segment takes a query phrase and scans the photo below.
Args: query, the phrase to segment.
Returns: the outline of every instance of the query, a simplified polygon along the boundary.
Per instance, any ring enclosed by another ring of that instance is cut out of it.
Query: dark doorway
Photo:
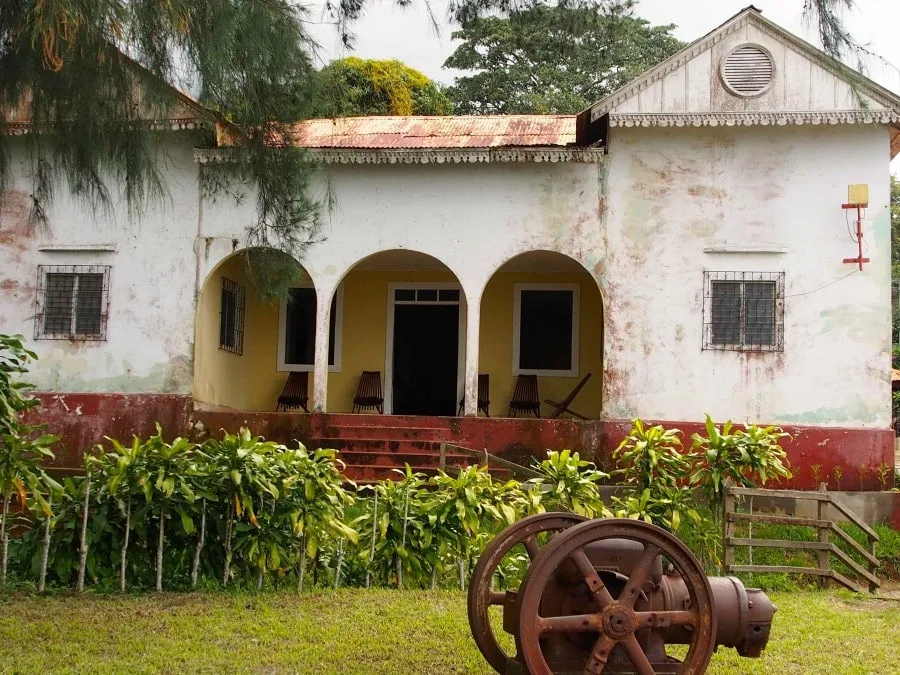
[[[394,309],[393,361],[392,384],[392,414],[453,416],[456,412],[459,334],[459,305],[397,304]]]

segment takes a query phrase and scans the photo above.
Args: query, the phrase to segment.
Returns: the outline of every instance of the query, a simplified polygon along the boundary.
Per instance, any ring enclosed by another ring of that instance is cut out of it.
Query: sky
[[[455,73],[442,68],[443,63],[454,49],[455,43],[450,37],[453,29],[446,20],[447,0],[431,0],[429,4],[441,25],[437,33],[431,24],[425,0],[412,0],[409,8],[396,7],[392,0],[370,0],[366,13],[353,27],[356,38],[354,50],[348,51],[341,46],[335,26],[323,22],[322,0],[310,0],[309,29],[320,46],[319,56],[323,62],[349,55],[379,59],[396,58],[421,71],[434,80],[447,84],[453,81]],[[749,0],[638,0],[636,13],[655,24],[676,24],[675,36],[687,43],[699,38],[750,4]],[[857,40],[900,69],[900,0],[856,0],[856,11],[845,15],[846,23]],[[754,4],[765,16],[798,35],[815,43],[815,34],[811,26],[805,26],[802,17],[803,0],[755,0]],[[900,71],[882,65],[876,60],[869,64],[869,75],[886,87],[900,94]]]

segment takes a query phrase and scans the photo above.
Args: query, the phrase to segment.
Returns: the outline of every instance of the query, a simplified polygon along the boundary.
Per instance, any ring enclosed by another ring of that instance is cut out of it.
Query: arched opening
[[[488,375],[492,416],[531,415],[536,411],[543,416],[552,414],[554,410],[545,400],[563,402],[587,374],[592,375],[571,403],[571,409],[588,418],[599,418],[602,406],[603,337],[603,303],[597,283],[582,265],[568,256],[550,251],[531,251],[515,256],[497,269],[486,286],[481,301],[480,316],[479,373]],[[520,374],[537,383],[537,391],[529,394],[538,401],[533,409],[509,410]]]
[[[341,368],[329,374],[327,405],[328,412],[352,412],[363,371],[378,371],[381,380],[385,414],[450,416],[455,414],[463,390],[466,310],[465,298],[456,275],[444,264],[432,256],[414,251],[397,249],[378,252],[359,261],[347,273],[341,283],[343,290],[343,336]],[[371,409],[356,410],[362,412],[375,412]]]
[[[311,399],[313,388],[313,360],[315,351],[316,291],[309,275],[302,266],[284,253],[266,249],[267,269],[288,276],[282,282],[291,286],[285,298],[271,298],[248,272],[247,251],[238,252],[220,263],[208,276],[201,290],[196,317],[194,395],[195,401],[216,407],[256,411],[274,411],[278,406],[278,399],[291,372],[297,372]],[[336,326],[332,323],[330,357],[334,356]]]

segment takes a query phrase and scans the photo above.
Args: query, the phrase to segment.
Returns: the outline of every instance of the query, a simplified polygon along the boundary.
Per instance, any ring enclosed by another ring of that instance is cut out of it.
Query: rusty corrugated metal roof
[[[380,149],[430,149],[564,146],[575,144],[575,115],[500,115],[494,116],[382,116],[306,120],[288,127],[280,134],[274,134],[276,142],[311,148]]]

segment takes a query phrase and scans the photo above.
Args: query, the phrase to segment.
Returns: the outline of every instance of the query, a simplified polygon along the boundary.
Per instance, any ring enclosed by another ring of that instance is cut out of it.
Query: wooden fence
[[[440,446],[440,455],[439,460],[441,470],[448,470],[446,463],[447,454],[461,454],[471,458],[479,464],[488,468],[502,469],[509,472],[514,477],[521,480],[540,477],[539,473],[532,469],[491,454],[486,451],[479,451],[449,443],[442,442]]]
[[[854,573],[866,581],[870,592],[875,593],[882,584],[876,574],[879,563],[874,551],[880,536],[850,509],[827,491],[823,483],[818,491],[775,490],[727,487],[724,502],[724,561],[726,572],[733,573],[747,572],[801,574],[818,576],[822,582],[831,579],[854,591],[862,592],[862,586],[831,567],[832,560],[837,560]],[[734,564],[736,547],[749,547],[752,556],[752,548],[773,548],[785,550],[804,550],[816,552],[816,567],[802,567],[782,565]],[[752,512],[753,497],[785,499],[816,502],[816,517],[812,518]],[[817,528],[818,541],[807,541],[756,539],[752,537],[752,525],[762,523]],[[830,508],[835,510],[864,533],[867,539],[866,546],[860,543],[828,517]],[[750,534],[746,537],[735,537],[736,523],[749,523]],[[860,563],[831,540],[832,534],[864,561]],[[738,512],[736,506],[746,498],[750,508],[750,512]]]

